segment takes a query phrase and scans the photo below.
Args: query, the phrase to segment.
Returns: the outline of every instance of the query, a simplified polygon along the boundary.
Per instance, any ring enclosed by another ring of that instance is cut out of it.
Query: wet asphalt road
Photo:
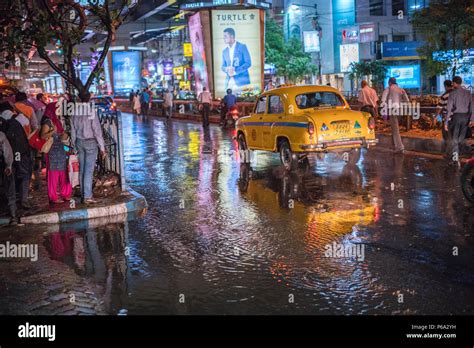
[[[41,227],[27,235],[1,232],[0,240],[36,240],[49,266],[22,262],[23,274],[41,274],[42,267],[51,272],[51,263],[59,265],[54,276],[19,281],[8,271],[16,262],[0,263],[6,285],[0,289],[4,299],[0,304],[3,313],[62,314],[78,314],[50,309],[52,303],[31,309],[24,298],[42,292],[41,301],[70,291],[94,293],[91,300],[94,313],[127,314],[469,314],[474,314],[474,261],[473,244],[474,208],[465,201],[460,190],[458,169],[446,166],[442,160],[411,156],[395,155],[379,149],[365,152],[357,165],[348,165],[336,155],[310,160],[311,165],[291,174],[285,173],[276,154],[257,152],[250,166],[240,166],[232,131],[213,126],[205,133],[199,123],[172,121],[169,125],[156,118],[144,119],[124,113],[124,139],[127,180],[131,187],[145,196],[150,207],[145,217],[123,222],[105,220],[74,226]],[[360,253],[354,256],[328,257],[327,250],[332,246],[350,247]],[[48,289],[52,279],[66,274],[70,282],[55,290]],[[29,289],[27,285],[41,283],[36,290]],[[63,247],[58,253],[58,240]]]

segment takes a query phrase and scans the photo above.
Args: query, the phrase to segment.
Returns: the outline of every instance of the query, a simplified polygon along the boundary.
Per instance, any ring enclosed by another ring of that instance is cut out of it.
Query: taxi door
[[[246,137],[248,146],[251,148],[261,148],[262,141],[261,137],[262,135],[261,130],[263,121],[263,117],[265,114],[267,107],[267,96],[261,96],[258,100],[254,112],[250,116],[250,120],[246,123],[247,135]]]
[[[283,121],[284,111],[284,106],[282,98],[280,95],[268,95],[268,106],[267,111],[263,118],[264,122],[261,128],[261,147],[266,150],[273,150],[275,145],[275,134],[276,130],[281,126],[277,125]]]

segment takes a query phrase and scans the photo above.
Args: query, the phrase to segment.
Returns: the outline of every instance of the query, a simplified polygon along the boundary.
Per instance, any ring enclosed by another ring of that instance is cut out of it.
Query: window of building
[[[392,37],[392,41],[395,42],[401,42],[405,41],[405,36],[403,35],[393,35]]]
[[[383,12],[384,7],[384,3],[383,0],[370,0],[369,5],[370,16],[383,16],[384,14],[384,10]]]
[[[392,16],[397,16],[399,15],[399,11],[402,11],[403,15],[405,15],[405,0],[392,0]]]

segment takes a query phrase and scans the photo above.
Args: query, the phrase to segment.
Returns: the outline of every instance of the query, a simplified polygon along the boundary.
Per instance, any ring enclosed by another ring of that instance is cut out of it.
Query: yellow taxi
[[[240,118],[236,124],[236,137],[241,153],[245,153],[249,150],[259,150],[279,152],[282,163],[287,170],[296,169],[299,161],[303,160],[310,153],[348,152],[347,161],[356,163],[360,157],[360,148],[369,147],[376,144],[375,131],[375,121],[369,113],[351,110],[347,102],[338,90],[328,86],[292,86],[279,88],[267,91],[260,95],[256,103],[254,111],[248,116]]]

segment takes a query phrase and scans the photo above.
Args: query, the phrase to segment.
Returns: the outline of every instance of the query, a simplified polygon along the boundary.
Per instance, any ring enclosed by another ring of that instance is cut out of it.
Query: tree
[[[374,87],[379,90],[383,89],[383,83],[386,77],[387,71],[387,65],[385,61],[379,61],[372,61],[352,62],[349,67],[350,67],[350,71],[349,78],[352,80],[366,78],[371,78],[371,82]]]
[[[474,44],[474,4],[472,0],[451,0],[447,1],[439,0],[433,0],[428,7],[422,9],[416,12],[411,21],[417,33],[422,34],[424,41],[424,45],[419,49],[419,53],[427,58],[427,71],[430,76],[441,74],[450,73],[453,77],[459,72],[464,72],[470,68],[471,64],[462,60],[462,50],[472,48]]]
[[[274,65],[278,73],[290,81],[293,82],[307,75],[313,74],[317,72],[317,67],[313,64],[311,56],[303,51],[302,42],[296,38],[292,38],[285,42],[284,39],[283,30],[280,25],[272,19],[267,19],[265,31],[265,62]]]
[[[73,0],[7,0],[2,5],[2,10],[7,10],[12,15],[8,17],[4,16],[0,21],[2,27],[0,49],[4,54],[4,59],[7,63],[17,59],[26,60],[36,52],[43,59],[71,86],[76,90],[80,99],[85,100],[90,96],[89,89],[94,80],[99,75],[111,44],[115,39],[116,30],[123,22],[130,12],[131,0],[88,0],[85,5],[77,3]],[[86,82],[82,82],[77,73],[75,64],[81,59],[77,47],[83,40],[87,29],[105,35],[102,51],[98,54],[98,58]],[[51,57],[49,47],[56,47],[56,52],[62,55],[64,64],[57,62]]]

